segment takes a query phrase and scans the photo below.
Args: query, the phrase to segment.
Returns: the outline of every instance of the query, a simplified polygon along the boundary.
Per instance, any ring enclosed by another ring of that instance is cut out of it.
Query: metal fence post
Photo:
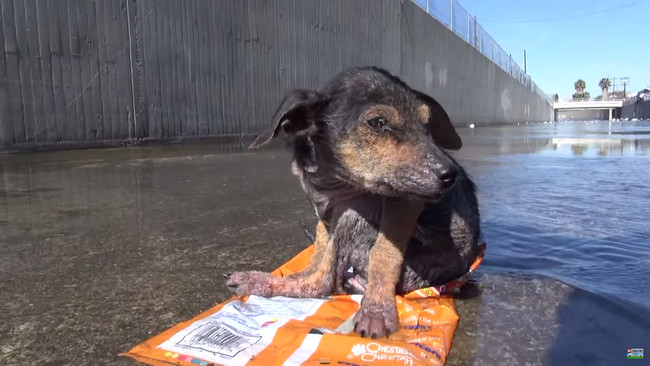
[[[495,61],[494,52],[494,42],[491,36],[490,37],[491,53],[491,60],[494,61]]]
[[[470,15],[469,11],[465,11],[467,12],[467,41],[469,44],[470,40]]]
[[[513,72],[513,63],[512,56],[510,53],[509,58],[509,65],[510,73],[512,76]]]
[[[475,40],[474,38],[475,48],[479,49],[479,48],[478,44],[479,40],[477,32],[477,25],[476,16],[474,16],[474,32]]]
[[[526,50],[524,50],[524,73],[528,74],[527,73],[527,63]]]
[[[454,0],[450,0],[450,28],[453,32],[453,8]]]

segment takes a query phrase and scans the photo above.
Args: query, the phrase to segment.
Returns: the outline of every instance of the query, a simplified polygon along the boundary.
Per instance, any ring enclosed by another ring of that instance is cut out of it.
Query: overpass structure
[[[623,100],[606,100],[602,101],[562,101],[554,102],[553,106],[555,113],[555,120],[572,119],[606,119],[610,120],[620,115],[623,104]]]

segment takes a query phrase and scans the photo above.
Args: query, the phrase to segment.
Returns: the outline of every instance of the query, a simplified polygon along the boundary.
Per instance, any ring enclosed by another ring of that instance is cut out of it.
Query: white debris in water
[[[473,123],[468,126],[473,129],[474,127],[475,129],[475,125]]]

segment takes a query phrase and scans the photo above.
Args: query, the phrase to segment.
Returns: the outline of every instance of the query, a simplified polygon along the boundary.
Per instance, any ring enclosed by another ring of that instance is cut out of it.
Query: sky
[[[459,0],[460,4],[468,11],[476,16],[477,21],[523,69],[523,51],[527,52],[527,71],[537,85],[547,94],[558,93],[561,99],[569,99],[574,92],[573,83],[580,78],[584,79],[592,98],[601,95],[598,81],[604,77],[617,78],[616,90],[621,92],[623,85],[617,80],[622,77],[629,77],[627,91],[636,92],[650,85],[650,0],[547,0],[543,1],[521,0]]]

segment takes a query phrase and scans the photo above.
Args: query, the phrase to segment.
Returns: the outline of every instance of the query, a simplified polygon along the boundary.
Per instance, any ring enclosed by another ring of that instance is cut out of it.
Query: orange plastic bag
[[[223,302],[188,321],[181,323],[122,354],[149,365],[258,365],[262,366],[281,365],[321,365],[325,364],[354,366],[359,365],[444,365],[451,347],[452,339],[459,319],[452,298],[448,294],[460,288],[482,261],[486,245],[482,243],[480,254],[468,273],[460,278],[445,285],[421,289],[402,296],[396,296],[401,329],[388,338],[378,339],[361,338],[354,333],[352,320],[358,308],[362,297],[358,295],[338,295],[321,299],[304,299],[281,297],[266,298],[254,296],[232,298]],[[277,276],[285,276],[299,271],[307,266],[315,248],[311,245],[272,273]]]

